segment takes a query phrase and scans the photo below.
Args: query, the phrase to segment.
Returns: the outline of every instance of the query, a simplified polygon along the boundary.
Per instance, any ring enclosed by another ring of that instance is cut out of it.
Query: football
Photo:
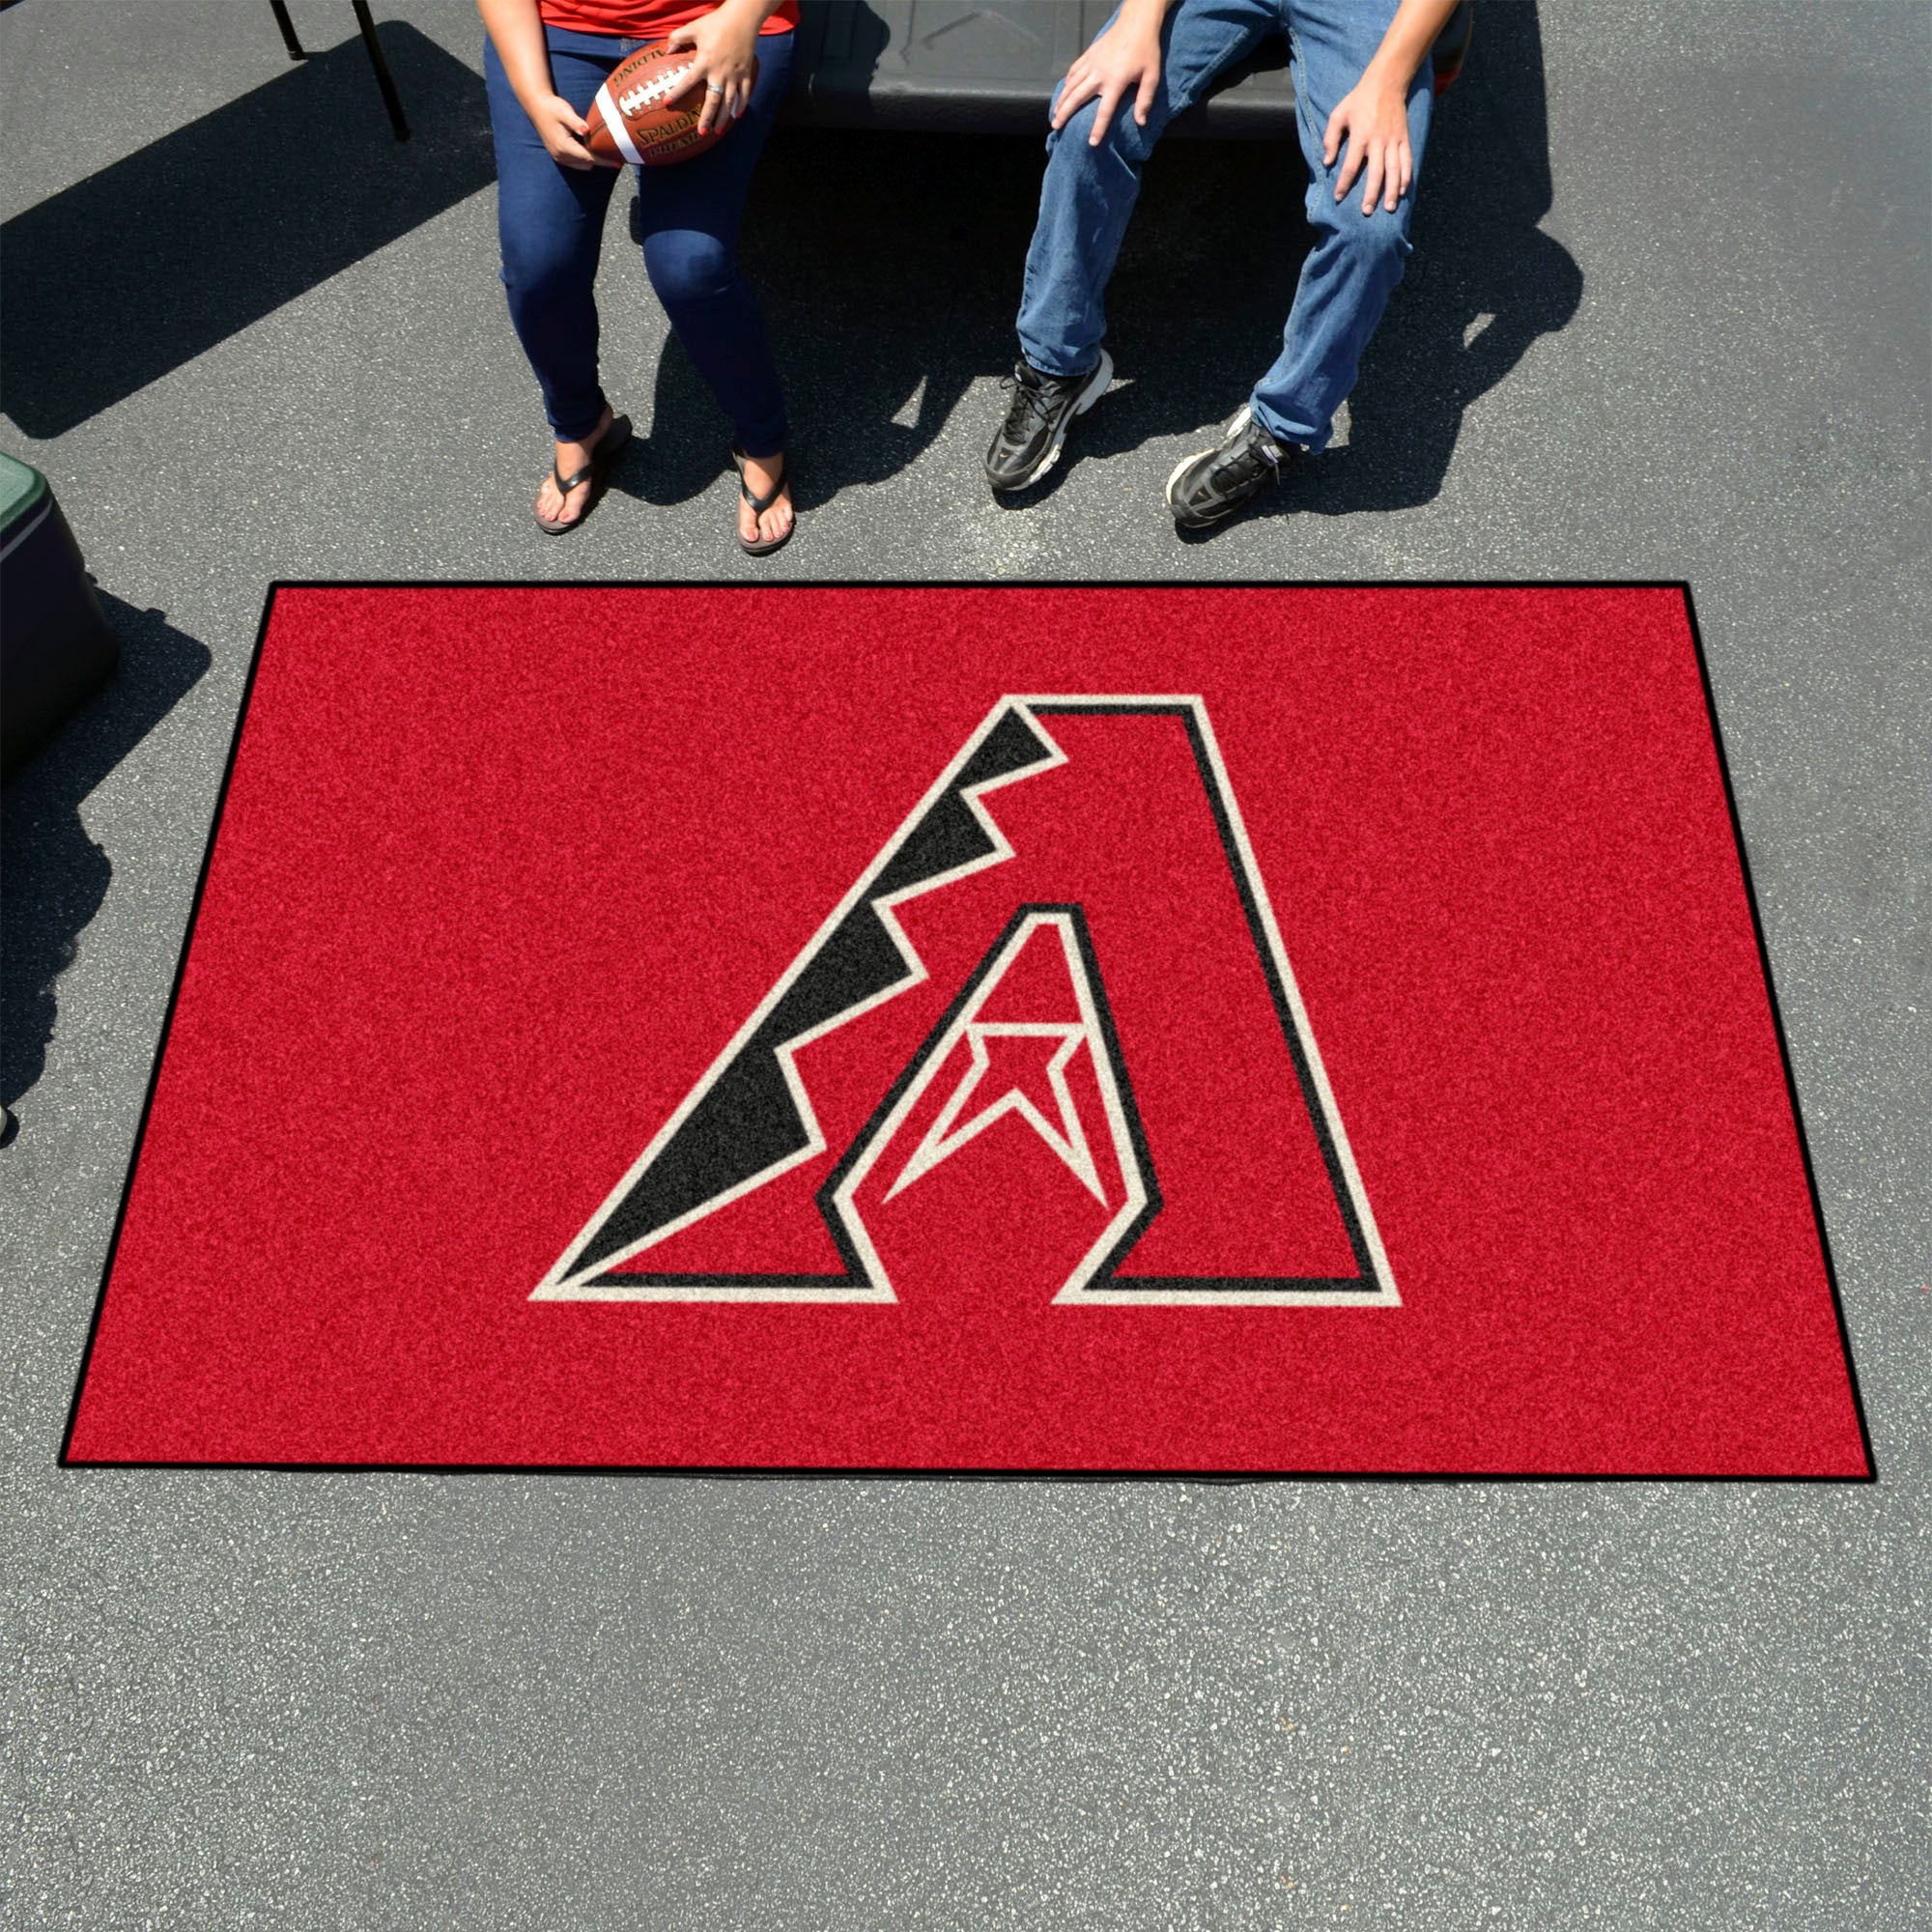
[[[671,52],[667,43],[656,43],[629,56],[611,72],[586,114],[590,126],[583,142],[602,164],[616,167],[629,163],[652,167],[685,161],[708,150],[726,134],[731,123],[721,117],[707,132],[699,134],[697,125],[704,99],[702,87],[686,88],[694,55],[688,48]]]

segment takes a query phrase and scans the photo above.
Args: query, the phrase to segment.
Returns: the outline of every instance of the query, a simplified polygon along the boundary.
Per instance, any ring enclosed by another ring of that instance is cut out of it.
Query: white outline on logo
[[[534,1291],[530,1299],[646,1301],[895,1303],[897,1299],[865,1242],[860,1246],[873,1271],[869,1282],[674,1285],[611,1281],[609,1271],[828,1150],[795,1063],[796,1051],[927,980],[930,975],[894,915],[895,906],[1013,858],[1013,849],[982,802],[987,794],[1060,766],[1067,761],[1035,708],[1096,712],[1168,709],[1190,711],[1295,1031],[1377,1284],[1358,1290],[1209,1289],[1183,1291],[1089,1289],[1055,1299],[1117,1305],[1395,1307],[1401,1300],[1207,710],[1200,695],[1053,694],[1004,696],[991,710],[662,1127]],[[1019,717],[1042,742],[1041,759],[959,792],[994,848],[989,853],[874,900],[874,910],[906,965],[905,978],[778,1046],[776,1056],[808,1137],[803,1148],[580,1273],[574,1264],[699,1101],[888,866],[918,823],[951,789],[980,747],[1009,713]]]
[[[1065,1078],[1065,1065],[1084,1041],[1094,1067],[1125,1197],[1054,1297],[1056,1301],[1073,1300],[1149,1204],[1150,1195],[1121,1100],[1093,988],[1074,935],[1070,914],[1041,910],[1027,915],[1009,936],[974,996],[923,1055],[923,1065],[869,1139],[834,1195],[834,1205],[871,1279],[891,1287],[889,1274],[856,1208],[856,1193],[963,1035],[972,1042],[974,1064],[884,1199],[889,1200],[1009,1111],[1020,1111],[1088,1190],[1105,1205],[1105,1195]],[[974,1019],[1036,931],[1050,925],[1057,934],[1082,1014],[1079,1024],[979,1024]],[[1050,1076],[1069,1135],[1057,1134],[1027,1099],[1009,1092],[955,1134],[947,1133],[987,1065],[983,1035],[1062,1036],[1064,1043],[1052,1062]],[[1078,1136],[1078,1148],[1065,1144]]]
[[[938,1167],[1008,1114],[1016,1114],[1028,1123],[1089,1193],[1104,1206],[1106,1195],[1065,1077],[1065,1068],[1087,1037],[1082,1025],[1070,1023],[973,1023],[966,1028],[971,1061],[951,1096],[883,1200],[889,1201]],[[953,1125],[990,1071],[989,1038],[1051,1038],[1061,1042],[1045,1068],[1061,1124],[1051,1124],[1023,1091],[1010,1085],[960,1127]]]

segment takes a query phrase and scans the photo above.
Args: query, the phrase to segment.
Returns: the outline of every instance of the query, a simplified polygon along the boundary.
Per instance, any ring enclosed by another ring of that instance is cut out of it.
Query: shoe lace
[[[1217,474],[1238,481],[1264,470],[1278,482],[1284,452],[1268,438],[1250,426],[1236,445],[1226,453],[1216,469]]]
[[[1027,381],[1017,370],[1002,379],[1002,386],[1012,393],[1006,418],[1006,434],[1010,438],[1025,434],[1028,416],[1037,417],[1042,424],[1050,418],[1051,407],[1043,384]]]

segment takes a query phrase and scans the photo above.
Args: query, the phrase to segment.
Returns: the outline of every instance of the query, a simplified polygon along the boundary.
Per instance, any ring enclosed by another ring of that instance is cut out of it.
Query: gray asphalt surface
[[[1178,146],[1158,157],[1112,303],[1120,384],[1037,502],[995,507],[978,481],[1038,170],[1030,143],[781,134],[764,166],[748,240],[793,389],[803,525],[770,577],[1686,577],[1697,601],[1881,1472],[1875,1487],[948,1484],[64,1472],[54,1463],[262,602],[272,577],[750,577],[733,544],[723,433],[613,228],[605,279],[611,386],[651,440],[583,533],[546,541],[526,509],[547,458],[539,412],[500,304],[475,17],[465,0],[391,0],[380,11],[419,139],[393,148],[345,6],[297,0],[317,63],[289,69],[265,6],[32,0],[0,15],[7,447],[48,471],[123,631],[122,677],[5,795],[5,1090],[22,1127],[1,1157],[0,1918],[24,1927],[974,1928],[1524,1927],[1898,1928],[1927,1922],[1928,1394],[1932,1392],[1932,807],[1926,531],[1930,13],[1922,3],[1484,4],[1470,72],[1446,104],[1417,218],[1418,263],[1365,367],[1347,441],[1285,502],[1198,544],[1176,542],[1158,488],[1200,426],[1237,405],[1279,327],[1298,246],[1292,153]]]

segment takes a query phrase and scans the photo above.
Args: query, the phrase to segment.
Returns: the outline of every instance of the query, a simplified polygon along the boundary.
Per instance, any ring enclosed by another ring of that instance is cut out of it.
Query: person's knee
[[[594,259],[586,266],[561,237],[540,230],[525,234],[506,233],[502,236],[501,276],[513,301],[541,305],[587,290],[594,276]]]
[[[1393,213],[1379,206],[1365,216],[1360,210],[1360,184],[1341,205],[1332,205],[1329,225],[1350,271],[1366,278],[1393,281],[1400,278],[1410,250],[1406,204]]]
[[[735,274],[735,256],[719,237],[697,230],[663,230],[648,235],[643,245],[648,277],[659,297],[667,305],[699,301],[718,296],[729,286]]]
[[[1147,161],[1152,144],[1146,129],[1134,121],[1130,99],[1118,104],[1105,133],[1098,145],[1092,141],[1099,105],[1096,99],[1086,102],[1060,128],[1048,136],[1049,166],[1090,168],[1126,163],[1138,167]]]

